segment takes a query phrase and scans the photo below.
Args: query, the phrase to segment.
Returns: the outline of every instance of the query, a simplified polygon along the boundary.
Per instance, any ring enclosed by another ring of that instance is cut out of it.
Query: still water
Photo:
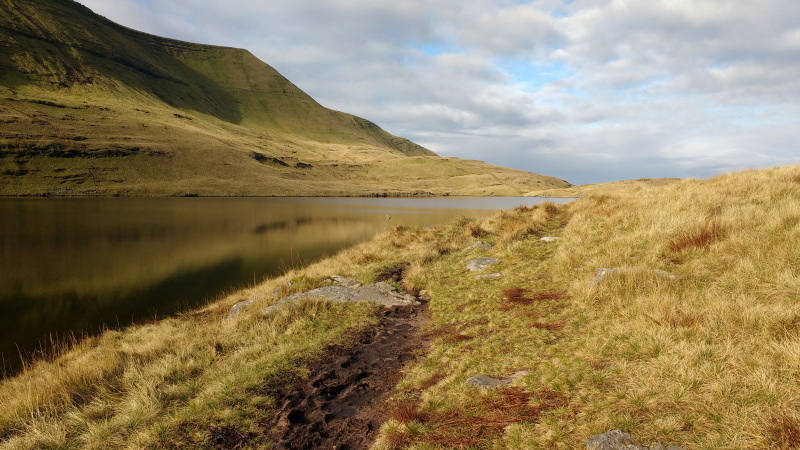
[[[233,290],[318,259],[398,225],[428,225],[444,223],[460,216],[481,217],[493,214],[493,210],[540,203],[548,199],[532,198],[372,199],[360,198],[194,198],[24,199],[0,198],[0,350],[3,370],[12,373],[20,367],[21,356],[30,356],[52,337],[92,334],[104,327],[116,328],[200,305]]]

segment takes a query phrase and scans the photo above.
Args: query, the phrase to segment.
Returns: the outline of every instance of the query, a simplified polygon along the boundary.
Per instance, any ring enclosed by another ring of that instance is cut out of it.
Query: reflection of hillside
[[[45,336],[63,337],[71,333],[79,337],[82,333],[94,334],[103,326],[114,327],[153,317],[156,311],[160,317],[196,304],[199,300],[206,300],[208,292],[218,292],[228,287],[231,279],[240,273],[242,266],[240,259],[218,261],[213,265],[178,274],[143,287],[139,290],[130,290],[110,300],[99,295],[88,294],[67,290],[41,296],[13,293],[9,296],[0,296],[0,303],[3,307],[4,314],[0,315],[0,353],[11,362],[18,353],[18,349],[27,352],[37,349]]]
[[[244,260],[249,269],[256,268],[259,277],[266,273],[263,261],[274,260],[287,267],[291,261],[315,259],[321,250],[329,252],[362,240],[399,223],[408,225],[440,223],[460,214],[485,215],[486,211],[433,211],[422,213],[394,208],[384,210],[371,205],[371,212],[365,212],[352,205],[296,204],[282,200],[246,199],[158,199],[155,211],[140,203],[154,200],[126,199],[127,206],[112,205],[112,218],[94,209],[106,206],[102,201],[86,207],[75,201],[74,211],[56,210],[50,217],[42,210],[15,235],[8,234],[17,227],[10,223],[11,214],[1,221],[5,231],[0,256],[0,298],[12,296],[58,296],[70,291],[77,295],[113,299],[168,279],[180,273],[191,272],[233,258]],[[386,211],[392,214],[391,221],[386,218]],[[253,280],[251,271],[245,279]],[[234,285],[242,281],[230,280]]]

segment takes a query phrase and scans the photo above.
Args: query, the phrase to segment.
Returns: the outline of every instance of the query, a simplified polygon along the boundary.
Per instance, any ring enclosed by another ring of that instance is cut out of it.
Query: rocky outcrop
[[[229,320],[237,316],[248,306],[252,304],[263,297],[261,296],[254,296],[247,299],[248,300],[241,301],[233,305],[230,310],[228,317]]]
[[[659,444],[648,446],[637,445],[634,441],[631,435],[620,430],[611,430],[611,431],[593,436],[586,441],[586,449],[589,450],[684,450],[682,446],[666,446]]]
[[[326,286],[301,293],[293,294],[280,300],[275,304],[262,309],[261,314],[266,315],[276,310],[286,303],[295,302],[303,300],[325,300],[340,303],[363,301],[371,301],[386,306],[402,306],[419,304],[415,296],[398,292],[396,288],[387,282],[379,282],[373,284],[356,287],[350,287],[345,283],[332,286]]]

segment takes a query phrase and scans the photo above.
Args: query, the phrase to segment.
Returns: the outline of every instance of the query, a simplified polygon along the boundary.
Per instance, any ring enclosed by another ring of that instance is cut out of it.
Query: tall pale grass
[[[576,312],[586,317],[584,333],[576,337],[576,358],[603,360],[602,374],[612,382],[592,394],[592,416],[579,416],[587,433],[614,427],[628,428],[647,438],[674,439],[701,448],[789,448],[800,444],[793,430],[800,429],[800,359],[800,245],[800,170],[797,166],[729,174],[707,180],[688,180],[663,188],[639,191],[636,195],[588,198],[575,204],[555,259],[555,275],[574,293]],[[625,267],[639,269],[589,285],[597,267]],[[678,276],[673,280],[651,274],[657,268]]]

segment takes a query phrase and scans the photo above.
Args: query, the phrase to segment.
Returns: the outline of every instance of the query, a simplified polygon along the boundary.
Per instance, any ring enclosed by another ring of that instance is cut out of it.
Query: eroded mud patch
[[[329,347],[322,358],[308,367],[313,375],[292,390],[278,392],[276,404],[280,405],[275,417],[273,439],[277,448],[305,449],[316,448],[356,449],[368,447],[375,439],[381,424],[388,418],[384,402],[400,378],[400,368],[420,357],[430,344],[430,338],[417,332],[420,325],[428,319],[426,307],[422,306],[393,307],[385,310],[384,317],[378,325],[353,336],[354,345],[346,346],[333,345]]]

